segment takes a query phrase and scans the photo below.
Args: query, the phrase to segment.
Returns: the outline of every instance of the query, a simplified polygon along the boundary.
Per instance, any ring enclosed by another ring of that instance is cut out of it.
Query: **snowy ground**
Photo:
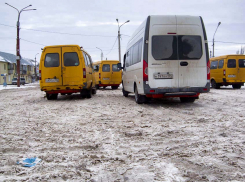
[[[61,96],[55,101],[48,101],[40,90],[38,84],[28,84],[17,89],[2,89],[0,84],[0,147],[0,181],[66,181],[119,182],[123,181],[132,182],[173,181],[245,181],[245,87],[239,90],[235,90],[230,87],[225,87],[218,90],[213,89],[207,94],[201,94],[199,100],[191,104],[180,103],[178,99],[153,100],[150,104],[137,105],[132,94],[127,99],[122,96],[121,89],[115,90],[108,89],[104,90],[98,90],[96,95],[91,99],[83,99],[79,95]],[[25,168],[15,163],[23,157],[38,157],[43,160],[33,168]]]

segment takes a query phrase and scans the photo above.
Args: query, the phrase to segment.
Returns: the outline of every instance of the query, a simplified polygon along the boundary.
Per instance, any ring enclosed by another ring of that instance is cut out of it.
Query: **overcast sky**
[[[131,21],[121,27],[122,40],[121,41],[121,52],[122,58],[126,48],[129,38],[140,24],[146,19],[148,15],[189,15],[202,16],[205,25],[209,43],[209,51],[213,49],[212,44],[213,37],[219,21],[221,23],[215,35],[215,56],[230,54],[235,54],[237,50],[241,50],[241,46],[245,46],[245,0],[202,0],[201,2],[197,0],[100,0],[43,0],[39,1],[35,0],[2,0],[0,4],[0,51],[9,53],[16,54],[16,25],[18,14],[16,10],[5,4],[6,2],[20,10],[30,4],[37,11],[22,11],[20,18],[20,24],[21,28],[20,33],[20,50],[21,56],[26,58],[35,59],[35,55],[39,53],[36,57],[38,62],[40,60],[41,50],[44,46],[52,45],[75,44],[82,46],[91,55],[94,62],[101,59],[101,52],[97,47],[103,50],[104,58],[118,60],[118,45],[117,38],[118,26],[116,20],[118,17],[120,25],[129,19]]]

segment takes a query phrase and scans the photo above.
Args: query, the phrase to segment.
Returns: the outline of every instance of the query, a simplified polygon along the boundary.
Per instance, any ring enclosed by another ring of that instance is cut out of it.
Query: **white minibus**
[[[202,18],[198,16],[162,15],[153,15],[148,17],[137,29],[131,37],[128,43],[125,55],[123,61],[123,68],[119,62],[118,67],[123,69],[122,84],[123,95],[127,97],[129,93],[135,93],[135,99],[136,103],[140,104],[148,101],[148,98],[179,97],[181,102],[193,102],[199,98],[200,93],[207,93],[210,89],[210,66],[208,50],[208,43],[204,24]]]

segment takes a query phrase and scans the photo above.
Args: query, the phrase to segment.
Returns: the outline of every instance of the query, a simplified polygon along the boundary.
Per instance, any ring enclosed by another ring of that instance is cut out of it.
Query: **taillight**
[[[210,61],[208,61],[207,66],[207,80],[210,80]]]
[[[99,79],[101,79],[101,73],[99,73]]]
[[[39,70],[39,80],[41,80],[41,70]]]
[[[226,74],[226,70],[224,68],[223,73],[224,77]]]
[[[146,61],[144,59],[143,61],[143,81],[148,81],[148,65]]]
[[[86,68],[83,68],[83,78],[86,78]]]

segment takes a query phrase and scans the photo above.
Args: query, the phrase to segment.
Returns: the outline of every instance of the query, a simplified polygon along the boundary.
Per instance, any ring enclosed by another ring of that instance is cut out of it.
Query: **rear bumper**
[[[220,84],[225,85],[235,85],[239,84],[243,86],[244,86],[245,80],[236,80],[238,81],[234,80],[227,80],[224,78],[223,77],[223,82]]]
[[[175,88],[171,88],[167,87],[159,88],[150,88],[149,85],[148,85],[144,83],[144,92],[147,97],[155,97],[152,95],[159,95],[159,97],[198,97],[200,93],[206,93],[210,91],[210,85],[208,82],[205,87],[193,87]]]
[[[87,89],[86,86],[83,85],[79,86],[73,86],[67,85],[69,86],[57,86],[53,87],[55,86],[49,87],[47,86],[43,87],[45,86],[41,87],[43,86],[39,87],[41,88],[41,91],[45,91],[47,93],[52,94],[65,93],[63,94],[70,93],[75,93],[80,92],[85,89]]]

